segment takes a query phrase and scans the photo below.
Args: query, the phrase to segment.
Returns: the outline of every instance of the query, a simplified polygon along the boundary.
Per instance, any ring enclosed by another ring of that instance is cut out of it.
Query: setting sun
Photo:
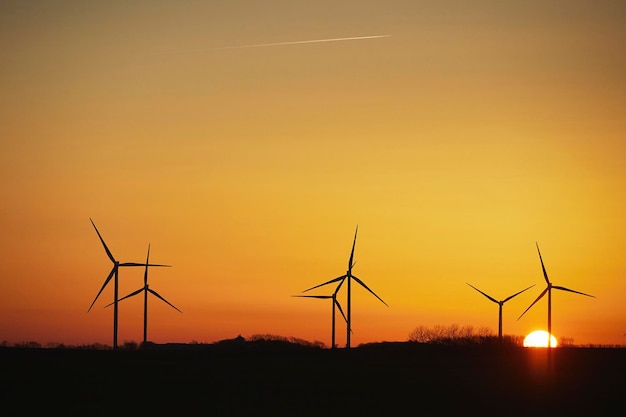
[[[542,330],[537,330],[528,334],[525,338],[523,342],[523,347],[548,347],[548,338],[549,332]],[[550,335],[550,347],[557,347],[557,341],[554,335]]]

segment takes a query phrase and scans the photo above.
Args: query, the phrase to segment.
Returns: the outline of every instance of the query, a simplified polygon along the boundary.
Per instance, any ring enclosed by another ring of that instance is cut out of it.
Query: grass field
[[[529,416],[614,415],[624,409],[626,348],[559,348],[550,350],[515,347],[479,346],[436,346],[413,343],[382,343],[335,350],[276,344],[245,344],[218,348],[208,344],[134,350],[45,349],[0,348],[1,371],[0,402],[5,410],[13,410],[3,415],[105,415],[137,413],[141,415],[272,416],[450,416],[468,415]]]

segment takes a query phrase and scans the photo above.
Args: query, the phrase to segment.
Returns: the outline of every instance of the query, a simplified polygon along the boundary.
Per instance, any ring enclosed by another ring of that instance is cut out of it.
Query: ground
[[[504,348],[475,346],[433,346],[410,343],[371,344],[349,349],[323,349],[282,344],[262,345],[246,342],[238,345],[217,347],[208,345],[180,346],[123,351],[79,349],[42,349],[0,348],[1,368],[0,403],[14,414],[107,415],[119,413],[236,416],[264,415],[279,416],[392,416],[481,414],[510,416],[607,415],[621,408],[626,385],[626,348],[559,348],[550,350],[513,347]]]

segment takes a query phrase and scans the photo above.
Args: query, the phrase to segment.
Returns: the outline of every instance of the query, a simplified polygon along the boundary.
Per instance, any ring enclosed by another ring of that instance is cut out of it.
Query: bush
[[[510,336],[504,335],[501,342],[497,337],[490,329],[485,327],[474,329],[472,325],[460,326],[456,323],[448,326],[440,325],[436,325],[430,328],[426,326],[421,325],[415,328],[409,335],[409,341],[421,343],[442,344],[450,345],[487,344],[502,343],[508,345],[522,346],[523,340],[523,336]]]

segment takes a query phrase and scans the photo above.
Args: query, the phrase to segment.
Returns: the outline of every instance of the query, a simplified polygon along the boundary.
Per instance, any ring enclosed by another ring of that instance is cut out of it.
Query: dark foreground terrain
[[[283,345],[254,345],[247,342],[239,346],[216,348],[211,345],[181,346],[167,349],[157,346],[150,349],[112,351],[108,350],[0,348],[0,414],[5,415],[109,415],[304,416],[445,416],[476,415],[521,416],[621,415],[626,407],[626,348],[554,348],[549,359],[546,349],[443,346],[422,345],[413,343],[385,343],[335,350]]]

